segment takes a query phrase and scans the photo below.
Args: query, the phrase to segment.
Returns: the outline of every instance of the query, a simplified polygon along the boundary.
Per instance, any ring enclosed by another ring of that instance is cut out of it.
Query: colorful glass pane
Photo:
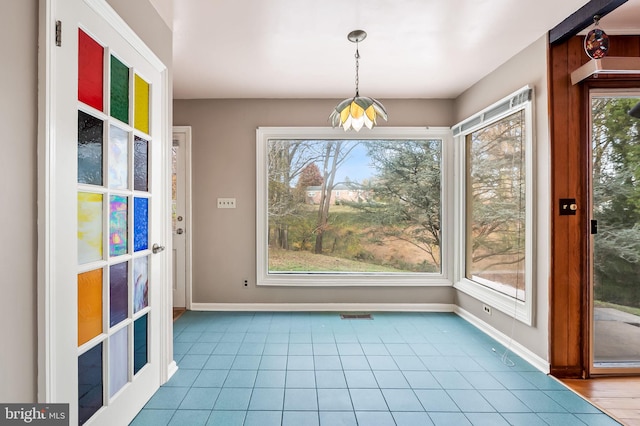
[[[134,375],[148,362],[148,314],[145,315],[134,321]]]
[[[148,141],[136,136],[134,142],[134,189],[138,191],[148,191],[148,156],[149,152],[148,145]]]
[[[110,256],[119,256],[127,253],[127,231],[128,201],[126,196],[111,195],[110,198],[110,216],[109,225],[110,233],[109,250]]]
[[[115,126],[110,126],[109,139],[109,143],[108,186],[115,189],[124,189],[128,188],[128,132]]]
[[[123,320],[127,318],[128,310],[128,262],[110,265],[110,326],[114,326]]]
[[[102,260],[103,254],[103,195],[93,193],[79,192],[77,196],[78,198],[78,263],[83,264],[94,261]]]
[[[115,57],[111,55],[111,70],[110,93],[110,110],[111,116],[125,123],[129,123],[129,68],[121,62]]]
[[[148,214],[149,200],[146,198],[134,197],[134,251],[144,250],[148,248]]]
[[[135,313],[148,306],[148,256],[134,259],[134,313]]]
[[[109,396],[113,397],[128,381],[129,358],[128,355],[128,327],[125,327],[112,335],[109,340],[109,375],[110,379],[109,384]]]
[[[78,100],[98,110],[103,111],[103,74],[104,52],[104,48],[83,31],[79,29],[78,54]]]
[[[79,415],[78,422],[81,425],[87,422],[103,405],[103,345],[100,343],[78,357],[78,411]]]
[[[77,295],[78,317],[78,347],[102,333],[102,291],[103,273],[102,269],[98,269],[78,274],[78,291]]]
[[[149,84],[139,76],[136,73],[134,80],[134,127],[139,130],[149,135]]]
[[[77,154],[78,158],[78,183],[96,185],[102,185],[103,179],[103,121],[82,111],[78,111],[78,150]]]

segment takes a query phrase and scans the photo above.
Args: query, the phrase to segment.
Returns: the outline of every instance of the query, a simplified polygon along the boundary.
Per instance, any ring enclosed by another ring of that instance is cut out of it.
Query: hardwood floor
[[[176,320],[186,311],[185,308],[173,308],[173,318],[174,322]]]
[[[604,411],[626,426],[640,426],[640,377],[605,377],[587,380],[575,379],[561,379],[562,382],[573,390],[587,399]]]

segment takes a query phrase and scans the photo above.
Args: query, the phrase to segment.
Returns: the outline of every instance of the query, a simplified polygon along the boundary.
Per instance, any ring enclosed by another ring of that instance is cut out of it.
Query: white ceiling
[[[206,0],[173,0],[174,62],[174,95],[175,99],[208,98],[344,98],[354,95],[355,87],[355,45],[347,40],[347,34],[353,29],[364,29],[369,35],[360,45],[360,95],[381,98],[454,98],[541,36],[587,2],[587,0]],[[600,27],[610,34],[640,33],[640,0],[630,0],[620,8],[601,20]],[[158,5],[167,12],[166,0],[151,0]]]

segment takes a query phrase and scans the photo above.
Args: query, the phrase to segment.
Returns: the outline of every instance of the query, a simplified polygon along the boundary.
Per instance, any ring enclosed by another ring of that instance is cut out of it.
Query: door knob
[[[152,252],[155,254],[159,253],[165,250],[165,246],[162,246],[156,243],[152,247]]]
[[[184,233],[184,230],[182,228],[178,228],[176,231],[176,233],[180,235]]]

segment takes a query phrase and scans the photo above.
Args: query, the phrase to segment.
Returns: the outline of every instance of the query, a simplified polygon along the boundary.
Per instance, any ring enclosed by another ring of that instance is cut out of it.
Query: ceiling
[[[364,29],[369,35],[360,45],[360,94],[377,98],[454,98],[541,36],[587,2],[582,0],[263,0],[173,0],[174,94],[175,99],[215,98],[347,98],[355,92],[355,44],[347,40],[347,34],[353,29]],[[599,26],[609,34],[640,34],[640,0],[631,0],[602,19]]]

